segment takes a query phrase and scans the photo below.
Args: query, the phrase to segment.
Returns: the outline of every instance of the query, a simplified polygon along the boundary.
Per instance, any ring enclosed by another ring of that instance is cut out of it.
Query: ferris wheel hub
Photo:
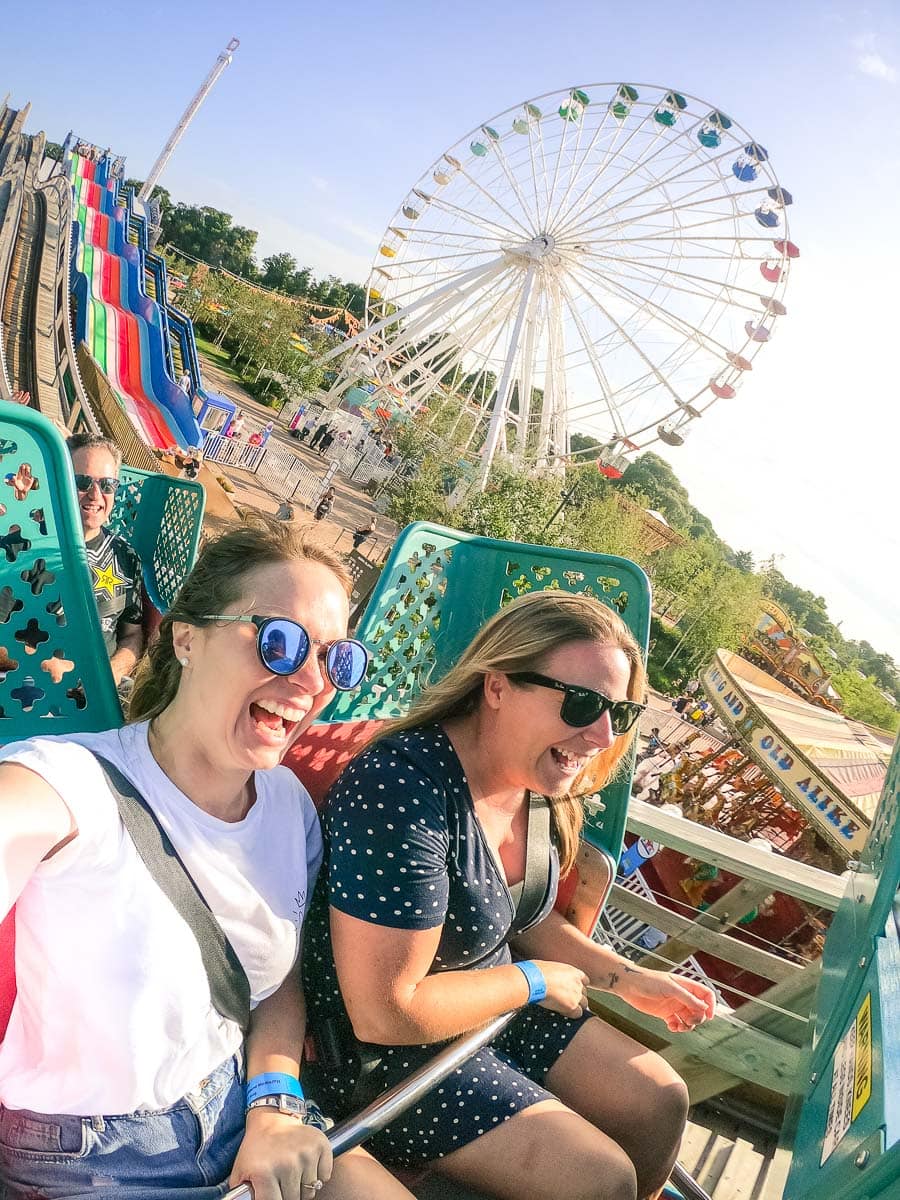
[[[551,233],[541,233],[526,241],[502,247],[507,258],[528,265],[534,264],[559,265],[561,261],[557,248],[556,240]]]

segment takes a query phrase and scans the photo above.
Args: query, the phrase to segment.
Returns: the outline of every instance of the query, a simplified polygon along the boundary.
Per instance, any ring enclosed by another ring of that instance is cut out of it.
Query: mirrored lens
[[[342,639],[332,644],[327,653],[326,664],[329,679],[337,690],[347,691],[358,687],[364,677],[368,661],[368,652],[361,642],[351,639]]]
[[[635,702],[622,701],[613,705],[611,709],[611,720],[613,731],[618,735],[628,732],[632,727],[643,711],[643,706]]]
[[[273,672],[280,675],[287,675],[299,669],[303,664],[309,652],[310,640],[306,630],[298,623],[284,619],[273,619],[265,623],[260,631],[259,644],[261,656],[266,667]]]

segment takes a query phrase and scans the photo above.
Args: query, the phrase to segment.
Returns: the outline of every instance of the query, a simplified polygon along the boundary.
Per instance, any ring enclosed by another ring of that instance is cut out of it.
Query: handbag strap
[[[515,907],[515,913],[509,936],[517,936],[531,925],[537,917],[545,901],[551,874],[551,835],[550,806],[547,797],[531,792],[529,798],[525,872],[523,880],[509,888]]]
[[[190,928],[196,938],[209,982],[212,1003],[221,1015],[236,1022],[245,1034],[249,1026],[250,1010],[250,985],[243,967],[234,949],[150,805],[118,768],[99,754],[93,752],[103,771],[118,808],[124,826],[151,875]]]

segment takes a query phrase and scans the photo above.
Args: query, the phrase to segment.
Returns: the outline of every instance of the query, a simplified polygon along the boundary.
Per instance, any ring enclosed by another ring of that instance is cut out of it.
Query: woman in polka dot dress
[[[713,1014],[713,994],[701,984],[640,968],[580,933],[553,909],[559,875],[574,862],[582,816],[581,795],[595,791],[609,779],[629,749],[646,682],[639,647],[619,617],[592,597],[547,591],[515,600],[487,623],[451,672],[346,768],[331,793],[326,814],[326,861],[309,915],[303,974],[310,1018],[318,1042],[323,1100],[341,1114],[360,1103],[361,1056],[366,1063],[366,1099],[394,1084],[434,1054],[438,1045],[514,1007],[523,1010],[500,1036],[368,1144],[388,1165],[430,1165],[451,1178],[500,1200],[629,1200],[656,1195],[670,1172],[688,1112],[685,1084],[661,1058],[588,1013],[586,986],[611,991],[639,1010],[660,1017],[672,1031],[690,1030]],[[552,845],[544,901],[529,927],[511,937],[515,908],[510,891],[524,877],[530,793],[550,798]]]

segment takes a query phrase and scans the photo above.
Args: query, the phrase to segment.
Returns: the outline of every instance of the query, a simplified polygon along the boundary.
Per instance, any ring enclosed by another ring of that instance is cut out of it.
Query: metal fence
[[[321,473],[308,466],[288,447],[270,443],[264,447],[251,446],[245,438],[234,439],[209,431],[204,442],[204,457],[221,465],[240,468],[254,473],[277,496],[296,499],[310,507],[336,473],[364,488],[373,482],[382,483],[391,478],[401,465],[397,460],[386,461],[380,448],[374,445],[361,452],[350,446],[341,446],[337,441],[321,456],[327,468],[324,480]]]
[[[209,433],[204,442],[203,451],[205,459],[214,461],[224,466],[239,467],[246,470],[255,471],[268,452],[265,447],[251,445],[244,439],[229,438],[219,433]]]

